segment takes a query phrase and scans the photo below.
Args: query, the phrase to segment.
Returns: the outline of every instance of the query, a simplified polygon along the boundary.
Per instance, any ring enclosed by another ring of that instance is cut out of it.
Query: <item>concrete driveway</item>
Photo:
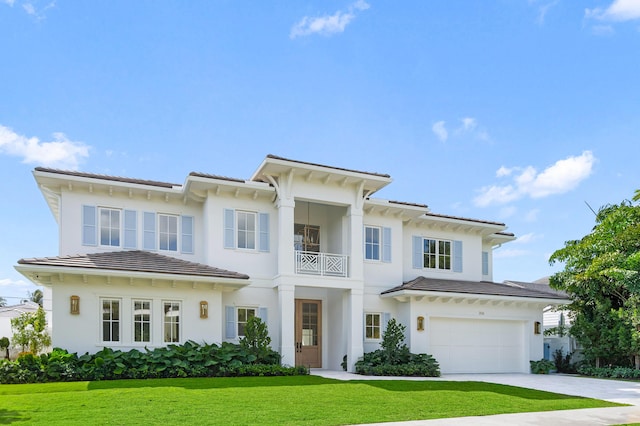
[[[558,374],[546,375],[522,374],[453,374],[435,378],[401,378],[403,380],[477,381],[501,384],[598,399],[633,405],[628,407],[604,408],[511,414],[404,422],[390,423],[383,423],[379,425],[390,426],[394,425],[413,426],[423,425],[427,426],[474,425],[542,425],[546,426],[565,425],[610,425],[634,423],[640,423],[640,383],[614,380],[597,379]],[[340,380],[396,380],[399,378],[362,376],[344,372],[324,370],[312,370],[312,374]]]

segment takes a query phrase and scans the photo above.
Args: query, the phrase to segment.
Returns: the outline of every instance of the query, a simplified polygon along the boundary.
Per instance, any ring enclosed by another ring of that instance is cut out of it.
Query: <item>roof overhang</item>
[[[424,215],[429,209],[426,205],[422,205],[406,203],[402,203],[381,199],[365,199],[363,207],[365,213],[370,214],[378,213],[384,216],[391,215],[405,220],[414,219]]]
[[[400,290],[398,291],[381,294],[381,298],[392,298],[400,302],[419,301],[426,300],[430,302],[479,304],[482,305],[490,304],[495,306],[499,305],[524,304],[534,304],[542,308],[549,306],[555,306],[569,303],[570,299],[565,299],[538,297],[528,297],[467,293],[418,290]]]
[[[21,264],[14,266],[17,271],[36,284],[44,286],[53,286],[57,283],[64,282],[69,276],[80,277],[83,283],[88,283],[90,277],[96,277],[104,279],[104,284],[111,284],[111,279],[118,279],[129,280],[130,285],[136,282],[147,282],[153,285],[158,281],[169,282],[173,287],[178,283],[187,284],[197,289],[200,284],[210,284],[213,289],[226,290],[237,290],[251,284],[251,280],[245,279],[182,274],[145,272],[137,271],[71,267],[39,265],[29,265]]]
[[[185,192],[193,199],[200,202],[204,201],[209,194],[217,195],[230,195],[234,197],[248,196],[254,199],[261,197],[273,198],[275,195],[275,189],[269,184],[265,182],[245,180],[245,181],[234,179],[226,179],[222,177],[198,175],[190,174],[185,182]]]
[[[341,185],[352,184],[362,184],[364,193],[369,195],[379,190],[393,181],[389,175],[352,170],[287,159],[270,155],[265,158],[261,164],[251,177],[252,181],[269,181],[269,177],[274,178],[285,175],[303,176],[307,180],[318,179],[324,182],[340,182]]]

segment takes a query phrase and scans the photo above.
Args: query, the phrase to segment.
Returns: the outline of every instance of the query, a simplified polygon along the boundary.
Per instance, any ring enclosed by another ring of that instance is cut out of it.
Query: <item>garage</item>
[[[525,340],[524,336],[525,322],[504,320],[447,318],[431,317],[429,321],[428,352],[436,358],[443,374],[460,373],[501,373],[528,372],[528,360],[525,356]]]

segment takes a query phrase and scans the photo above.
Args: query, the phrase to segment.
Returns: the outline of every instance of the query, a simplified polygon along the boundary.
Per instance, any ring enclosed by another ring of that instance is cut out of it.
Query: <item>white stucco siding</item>
[[[529,373],[529,360],[540,360],[543,356],[543,335],[534,333],[534,323],[542,320],[542,311],[538,305],[524,301],[506,301],[498,303],[474,301],[470,304],[467,300],[429,301],[424,299],[401,305],[408,305],[409,316],[403,322],[407,327],[412,353],[430,353],[440,362],[442,373],[483,372],[516,372]],[[424,331],[417,330],[417,319],[420,315],[425,318]]]
[[[130,198],[116,194],[112,196],[102,192],[91,193],[63,190],[61,196],[61,204],[59,228],[61,237],[59,241],[60,255],[68,255],[123,250],[123,220],[121,216],[121,247],[108,246],[94,245],[82,245],[82,210],[84,205],[125,210],[133,210],[137,212],[136,234],[137,238],[137,249],[143,250],[143,213],[148,212],[181,216],[192,216],[194,220],[194,242],[193,253],[182,253],[180,245],[180,224],[178,231],[178,251],[165,251],[155,250],[159,253],[181,258],[188,261],[201,262],[205,260],[203,246],[205,231],[201,204],[166,201],[156,196],[149,200],[137,194]]]
[[[86,284],[75,277],[67,275],[64,282],[55,283],[53,295],[53,346],[62,348],[81,354],[86,352],[93,353],[107,346],[122,351],[166,346],[163,336],[163,302],[179,301],[181,310],[179,344],[191,339],[200,343],[220,343],[222,339],[222,325],[218,313],[223,310],[221,292],[212,289],[212,284],[196,284],[196,289],[179,283],[173,288],[171,282],[159,280],[152,285],[148,282],[129,284],[129,280],[113,279],[110,285],[104,285],[105,277],[87,277]],[[101,337],[102,319],[102,298],[120,300],[120,338],[118,342],[103,342]],[[133,342],[133,300],[151,301],[151,342]],[[70,298],[73,294],[80,297],[80,313],[75,315],[70,314]],[[206,301],[209,307],[208,318],[200,318],[200,301]]]
[[[375,288],[381,292],[402,284],[402,280],[403,260],[406,255],[404,251],[402,220],[397,218],[380,216],[381,215],[365,215],[363,219],[364,226],[372,226],[391,229],[391,262],[385,262],[381,260],[364,260],[364,276],[365,286]],[[365,241],[363,240],[359,247],[364,253],[364,245]]]
[[[402,249],[404,254],[403,259],[403,281],[409,281],[419,276],[423,276],[429,278],[436,278],[456,280],[475,281],[487,280],[482,274],[482,238],[478,235],[473,235],[457,232],[446,231],[441,229],[431,229],[412,226],[409,226],[404,229],[403,234]],[[424,268],[413,268],[412,256],[413,252],[412,243],[412,236],[418,236],[431,239],[462,242],[462,272],[454,272],[453,267],[449,270]]]

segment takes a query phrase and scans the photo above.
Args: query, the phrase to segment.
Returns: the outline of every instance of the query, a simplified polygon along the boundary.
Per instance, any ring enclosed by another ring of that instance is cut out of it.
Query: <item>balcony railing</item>
[[[325,276],[344,277],[348,277],[348,256],[344,255],[304,251],[295,251],[296,263],[296,273],[301,274],[318,275]]]

